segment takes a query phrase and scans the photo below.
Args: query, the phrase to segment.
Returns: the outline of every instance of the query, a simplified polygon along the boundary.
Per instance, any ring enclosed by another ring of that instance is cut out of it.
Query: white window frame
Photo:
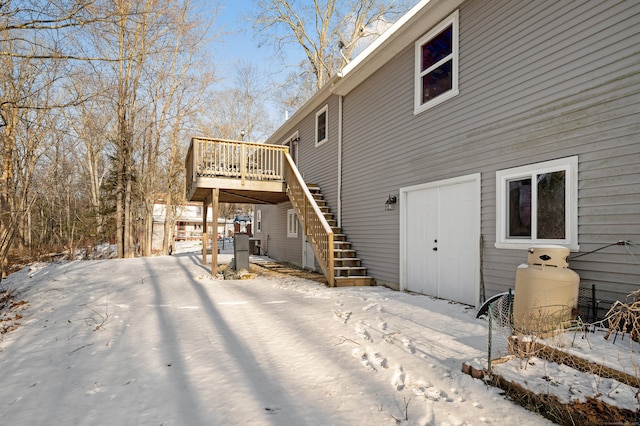
[[[553,244],[566,246],[573,251],[579,251],[578,236],[578,156],[564,158],[497,171],[496,176],[496,240],[495,247],[503,249],[525,249],[538,244]],[[532,238],[509,238],[507,228],[508,182],[515,179],[530,178],[535,182],[534,175],[553,172],[565,170],[565,239],[535,239],[537,228],[537,200],[533,191],[532,196],[531,215],[532,227]]]
[[[315,119],[315,146],[317,147],[327,142],[329,133],[329,123],[328,108],[328,104],[316,112]],[[318,136],[319,126],[319,117],[325,112],[325,137],[321,140],[319,140]]]
[[[459,94],[458,77],[459,47],[459,11],[457,10],[435,27],[419,39],[415,44],[414,110],[414,115],[421,113]],[[422,77],[451,59],[452,61],[452,89],[422,104]],[[452,53],[425,70],[421,71],[422,55],[422,46],[430,41],[449,25],[452,25]]]
[[[262,212],[259,208],[257,211],[256,209],[256,233],[261,233],[262,231]]]
[[[298,238],[298,221],[296,213],[294,209],[287,209],[287,238]]]

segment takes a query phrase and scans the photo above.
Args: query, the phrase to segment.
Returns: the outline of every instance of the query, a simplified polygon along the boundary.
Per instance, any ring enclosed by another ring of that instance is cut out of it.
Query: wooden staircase
[[[337,225],[337,221],[333,216],[328,206],[318,185],[312,184],[306,184],[320,210],[331,228],[333,232],[333,243],[334,247],[333,254],[334,286],[368,286],[372,284],[372,277],[367,276],[367,269],[361,265],[361,259],[356,256],[356,250],[352,249],[351,243],[347,241],[347,237]]]

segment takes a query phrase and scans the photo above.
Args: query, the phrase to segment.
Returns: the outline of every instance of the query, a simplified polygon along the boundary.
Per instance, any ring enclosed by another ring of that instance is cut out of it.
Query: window
[[[296,213],[294,209],[289,209],[287,212],[287,237],[292,238],[296,238],[298,235],[298,222]]]
[[[262,225],[261,210],[257,210],[256,213],[256,232],[261,232],[262,230]]]
[[[414,115],[422,112],[458,94],[458,28],[459,14],[456,10],[452,15],[417,41],[415,45],[415,92]]]
[[[300,138],[299,136],[299,132],[297,131],[287,139],[283,144],[284,146],[288,146],[289,148],[289,153],[293,160],[297,165],[298,161],[298,146]]]
[[[575,156],[496,172],[497,209],[496,214],[496,248],[527,248],[533,244],[559,244],[567,246],[573,250],[578,250],[577,215],[577,172],[578,158]]]
[[[315,145],[318,146],[322,144],[327,141],[328,137],[328,105],[326,105],[316,113],[315,127],[316,129],[316,136]]]

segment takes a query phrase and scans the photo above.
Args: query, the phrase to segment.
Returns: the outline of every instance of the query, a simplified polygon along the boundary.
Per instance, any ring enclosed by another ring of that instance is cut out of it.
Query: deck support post
[[[217,231],[218,227],[219,205],[219,188],[213,188],[211,193],[212,207],[212,220],[214,231],[213,229],[212,250],[212,263],[211,272],[213,277],[216,277],[217,273],[217,262],[218,246]]]
[[[203,214],[202,231],[202,254],[203,258],[202,261],[203,265],[207,265],[207,254],[208,232],[207,226],[208,206],[208,199],[203,200],[203,206],[202,210]]]

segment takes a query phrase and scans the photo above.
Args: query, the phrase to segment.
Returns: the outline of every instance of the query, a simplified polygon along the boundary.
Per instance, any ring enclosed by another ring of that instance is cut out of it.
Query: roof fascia
[[[354,59],[335,75],[265,141],[270,144],[279,144],[297,128],[301,120],[327,102],[332,94],[344,96],[364,81],[390,60],[403,49],[410,45],[453,12],[464,0],[422,0],[404,15]]]
[[[331,88],[333,93],[344,96],[364,81],[408,46],[413,44],[416,40],[448,16],[461,4],[464,0],[422,0],[396,22],[361,53],[342,69],[338,75],[340,79],[336,80]]]
[[[340,77],[333,75],[324,86],[320,89],[272,134],[267,139],[264,143],[278,145],[296,129],[298,128],[301,120],[324,104],[326,104],[329,98],[332,94],[330,89]]]

